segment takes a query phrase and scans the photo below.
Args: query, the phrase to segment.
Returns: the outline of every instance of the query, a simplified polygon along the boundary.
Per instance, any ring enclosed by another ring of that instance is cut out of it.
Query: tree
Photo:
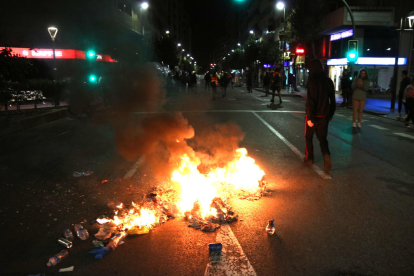
[[[322,0],[296,0],[289,15],[288,19],[290,27],[290,34],[287,35],[293,40],[291,41],[292,47],[299,44],[310,45],[312,50],[313,58],[316,58],[315,49],[315,41],[320,37],[319,33],[321,32],[321,24],[323,17],[323,13],[326,3],[330,3]]]
[[[279,43],[275,41],[269,41],[262,44],[262,47],[260,56],[260,60],[262,63],[269,64],[281,63],[283,60],[283,52],[281,48],[280,50]]]

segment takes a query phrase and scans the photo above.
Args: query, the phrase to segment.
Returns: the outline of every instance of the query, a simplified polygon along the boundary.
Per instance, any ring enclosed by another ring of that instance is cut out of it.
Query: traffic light
[[[86,57],[91,60],[92,60],[96,59],[96,55],[95,51],[91,50],[88,50],[86,54]]]
[[[348,51],[346,55],[347,60],[351,62],[358,60],[358,40],[349,40],[348,43]]]
[[[295,52],[297,55],[301,55],[305,54],[305,49],[301,47],[297,47],[295,50]]]
[[[96,75],[92,74],[90,75],[89,76],[89,82],[92,83],[96,83],[98,79]]]

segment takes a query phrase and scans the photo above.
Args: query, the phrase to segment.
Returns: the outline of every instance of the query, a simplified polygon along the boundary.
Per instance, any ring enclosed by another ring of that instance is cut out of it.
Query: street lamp
[[[181,47],[181,43],[178,43],[177,46],[180,47]]]
[[[239,43],[236,45],[241,46],[241,44]]]
[[[58,30],[56,27],[50,27],[49,26],[48,31],[51,37],[53,44],[53,71],[54,79],[56,79],[56,75],[55,71],[57,70],[56,67],[55,49],[55,40]]]
[[[254,34],[254,31],[252,30],[250,30],[250,34]]]
[[[285,8],[285,4],[283,2],[279,2],[276,4],[276,8],[279,10],[282,10],[283,8],[284,18],[284,36],[283,53],[283,60],[282,58],[283,66],[283,73],[287,79],[285,67],[285,59],[286,41],[286,25]],[[284,87],[286,83],[284,83],[283,86]]]
[[[166,30],[166,34],[169,34],[171,32],[168,30]]]
[[[149,5],[147,2],[143,2],[142,4],[141,2],[141,8],[145,10],[148,9]]]

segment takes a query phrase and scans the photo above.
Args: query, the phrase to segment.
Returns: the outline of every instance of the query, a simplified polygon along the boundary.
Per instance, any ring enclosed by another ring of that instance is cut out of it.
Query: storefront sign
[[[288,61],[290,62],[284,62],[284,66],[287,67],[288,66],[292,66],[293,65],[293,61]]]
[[[53,49],[39,49],[35,48],[33,49],[27,48],[23,48],[11,47],[12,53],[19,56],[28,58],[45,59],[53,59]],[[86,59],[85,51],[80,51],[72,49],[55,49],[55,59]],[[108,55],[97,54],[97,61],[112,62],[117,62]],[[1,50],[6,47],[0,47]]]
[[[351,29],[340,33],[332,34],[330,40],[332,41],[341,39],[353,36],[353,30]]]
[[[383,58],[363,57],[359,57],[355,64],[364,65],[394,65],[395,63],[395,58]],[[343,59],[328,59],[327,61],[327,65],[330,66],[336,66],[347,65],[348,62],[346,58],[341,58]],[[398,65],[406,65],[407,63],[407,58],[398,58]]]

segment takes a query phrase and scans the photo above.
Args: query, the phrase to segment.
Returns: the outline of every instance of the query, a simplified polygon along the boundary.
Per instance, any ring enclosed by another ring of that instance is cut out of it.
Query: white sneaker
[[[401,118],[401,116],[399,112],[396,118],[398,120],[402,119]]]
[[[354,122],[352,125],[353,129],[354,128],[356,127],[356,123]]]
[[[358,123],[358,128],[361,128],[361,123]]]

